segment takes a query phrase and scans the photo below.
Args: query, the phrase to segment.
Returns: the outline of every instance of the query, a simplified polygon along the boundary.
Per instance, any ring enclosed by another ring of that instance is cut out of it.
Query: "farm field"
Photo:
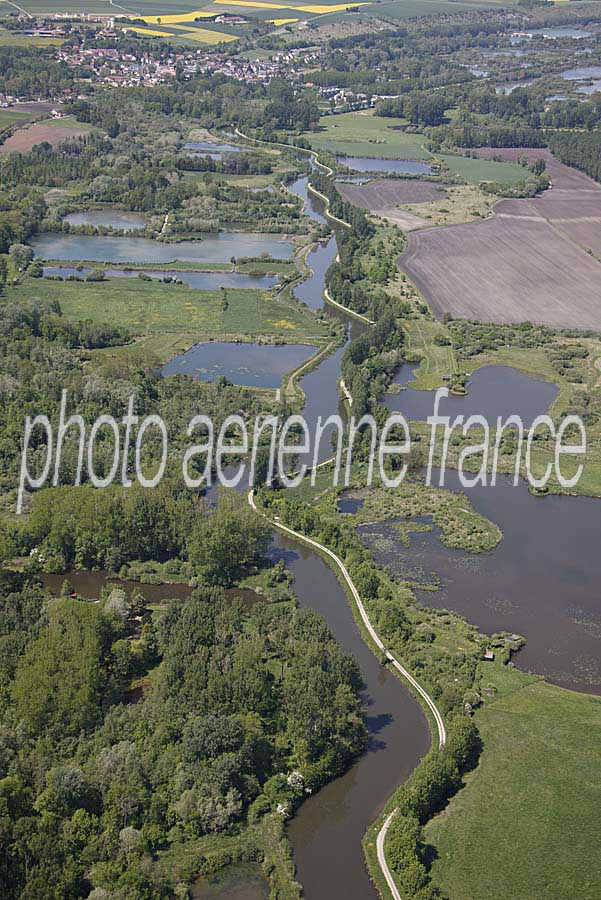
[[[227,289],[227,308],[223,310],[223,298],[220,292],[195,290],[179,285],[165,285],[134,279],[118,279],[87,283],[44,280],[26,278],[14,291],[14,300],[58,300],[64,313],[69,317],[126,327],[136,334],[171,332],[211,334],[272,335],[284,341],[298,342],[307,339],[323,339],[326,335],[325,329],[308,313],[297,307],[289,306],[275,300],[267,293],[257,290]]]
[[[18,122],[26,121],[29,117],[28,113],[18,111],[11,109],[0,109],[0,129],[6,128]]]
[[[383,178],[373,180],[366,184],[337,183],[337,189],[344,199],[359,207],[372,211],[379,209],[389,208],[410,203],[425,203],[431,201],[444,199],[447,185],[415,179],[387,179]]]
[[[478,184],[482,182],[497,182],[511,185],[524,181],[528,173],[525,168],[514,162],[498,162],[486,159],[475,159],[458,155],[440,155],[440,159],[448,166],[452,173],[459,176],[469,183]]]
[[[502,214],[525,214],[541,216],[560,232],[580,246],[601,257],[601,186],[586,175],[561,163],[547,150],[541,149],[531,150],[513,149],[478,150],[478,155],[498,155],[510,160],[517,158],[519,154],[526,153],[530,160],[544,158],[547,164],[547,169],[552,181],[552,188],[530,201],[527,206],[518,201],[511,206],[503,205]]]
[[[17,130],[0,146],[0,153],[21,152],[28,152],[32,147],[45,141],[54,146],[61,142],[88,134],[94,130],[93,126],[80,123],[70,116],[63,119],[43,121]]]
[[[361,156],[373,158],[397,158],[417,160],[428,160],[432,157],[423,149],[424,135],[407,133],[399,130],[395,130],[395,126],[405,125],[406,121],[401,119],[378,117],[362,112],[352,112],[339,115],[325,116],[321,118],[319,131],[304,134],[314,149],[322,149],[335,154],[343,154],[349,156]]]
[[[447,313],[453,316],[500,323],[511,323],[527,320],[553,327],[601,329],[601,268],[598,262],[557,231],[541,217],[520,216],[505,218],[498,215],[484,222],[428,229],[412,233],[409,237],[408,248],[399,261],[400,266],[414,282],[440,319]]]
[[[437,316],[451,315],[502,323],[529,320],[554,327],[601,329],[601,265],[587,250],[601,247],[599,235],[601,188],[585,176],[561,164],[545,151],[532,150],[532,158],[545,156],[554,187],[532,200],[506,200],[497,205],[494,218],[483,222],[432,229],[410,236],[407,250],[399,262],[426,298]],[[495,149],[483,152],[503,156],[510,161],[517,159],[521,150],[501,151]]]
[[[595,858],[601,788],[596,774],[601,763],[601,705],[598,698],[563,690],[501,665],[481,663],[483,684],[493,683],[500,693],[476,712],[475,720],[486,748],[478,768],[467,779],[467,785],[451,801],[447,809],[426,826],[427,843],[437,851],[432,866],[433,880],[447,896],[471,900],[533,900],[571,900],[575,897],[601,897],[600,869],[590,862]]]

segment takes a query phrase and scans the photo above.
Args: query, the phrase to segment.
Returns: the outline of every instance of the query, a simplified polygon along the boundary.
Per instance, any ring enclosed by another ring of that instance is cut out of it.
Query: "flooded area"
[[[362,172],[377,172],[396,173],[412,175],[425,175],[434,174],[434,170],[429,163],[420,161],[404,159],[392,159],[346,156],[337,156],[337,160],[343,165],[350,169]]]
[[[169,278],[175,278],[193,289],[204,290],[218,290],[223,287],[234,289],[253,289],[268,290],[279,282],[278,276],[272,275],[254,275],[231,272],[194,272],[161,270],[143,270],[145,276],[158,280]],[[77,277],[83,278],[93,270],[88,267],[62,266],[45,266],[43,270],[44,275],[63,278]],[[104,270],[107,277],[126,278],[137,278],[140,270],[130,269],[115,269],[109,268]]]
[[[54,594],[60,595],[65,580],[79,597],[88,600],[95,600],[99,598],[102,591],[107,585],[122,588],[129,597],[136,590],[140,591],[148,603],[158,603],[171,599],[185,599],[191,594],[192,589],[188,584],[180,582],[165,584],[149,584],[121,578],[111,575],[103,571],[78,570],[59,574],[44,574],[40,575],[43,585]]]
[[[283,375],[293,370],[311,357],[316,350],[315,346],[300,344],[274,345],[254,343],[235,343],[214,341],[200,343],[166,364],[162,369],[163,376],[180,375],[188,375],[204,381],[214,381],[221,376],[225,377],[234,384],[263,388],[280,388]]]
[[[177,260],[187,262],[229,262],[231,257],[258,257],[264,252],[276,259],[288,259],[292,253],[292,243],[278,235],[243,232],[222,232],[208,235],[201,240],[166,243],[140,237],[81,235],[67,235],[49,232],[38,236],[30,241],[36,256],[45,259],[56,259],[109,262],[155,263],[160,264]]]
[[[524,426],[528,427],[537,416],[547,411],[557,396],[559,390],[555,384],[534,379],[509,366],[486,366],[476,370],[470,377],[466,386],[468,393],[464,395],[450,395],[440,401],[439,415],[454,417],[458,415],[484,415],[492,428],[499,416],[507,418],[511,415],[519,415],[522,419]],[[402,412],[406,419],[423,421],[434,414],[435,391],[418,390],[405,386],[413,379],[415,364],[402,364],[393,381],[394,384],[403,387],[401,391],[385,395],[384,403],[388,410]]]
[[[216,873],[199,878],[192,888],[191,893],[192,900],[269,900],[269,886],[258,866],[250,864],[235,864],[222,869]]]
[[[519,668],[537,673],[564,687],[601,694],[601,556],[596,549],[601,533],[601,505],[597,499],[583,497],[533,496],[522,481],[516,487],[509,478],[500,478],[496,487],[477,487],[464,490],[477,512],[496,523],[504,534],[496,550],[482,555],[444,547],[436,530],[411,534],[411,546],[407,549],[398,540],[394,526],[391,522],[360,527],[360,533],[379,562],[389,565],[398,576],[426,584],[440,584],[439,591],[417,591],[421,602],[434,608],[448,608],[458,611],[488,635],[502,630],[523,635],[528,642],[514,659]],[[456,472],[446,471],[445,488],[463,490]]]
[[[244,152],[245,148],[227,143],[217,143],[209,141],[187,141],[184,145],[184,149],[190,151],[194,151],[198,153],[207,153],[211,154],[215,153]]]
[[[63,221],[73,226],[87,225],[105,227],[125,231],[143,230],[146,226],[146,217],[141,213],[123,211],[115,208],[106,208],[74,212],[64,217]]]

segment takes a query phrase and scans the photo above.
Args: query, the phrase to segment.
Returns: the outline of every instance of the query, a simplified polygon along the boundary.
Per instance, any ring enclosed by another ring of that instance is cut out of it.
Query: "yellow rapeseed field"
[[[147,24],[169,25],[184,22],[191,22],[198,18],[210,18],[216,14],[203,9],[198,11],[176,14],[172,14],[145,16],[140,16]]]
[[[348,3],[327,5],[323,4],[307,5],[300,5],[298,6],[293,3],[285,3],[281,4],[266,2],[261,2],[261,0],[213,0],[220,5],[233,6],[240,6],[253,8],[270,9],[290,9],[319,14],[342,11],[346,9],[350,6],[356,6],[369,5],[369,2],[362,2],[354,3],[350,0]]]

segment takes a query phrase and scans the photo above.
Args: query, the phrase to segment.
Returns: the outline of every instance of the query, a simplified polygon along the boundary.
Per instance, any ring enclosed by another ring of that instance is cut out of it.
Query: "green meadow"
[[[336,154],[356,156],[426,160],[431,158],[429,153],[423,149],[424,135],[395,130],[394,126],[407,125],[406,120],[373,116],[366,111],[325,116],[320,119],[318,131],[305,134],[314,149],[320,149]]]
[[[494,684],[499,694],[477,711],[475,719],[485,747],[478,768],[468,776],[466,786],[452,799],[447,809],[426,827],[427,842],[434,848],[433,879],[445,895],[460,900],[563,900],[601,897],[601,871],[593,862],[598,856],[601,785],[598,774],[601,763],[601,698],[564,690],[498,663],[481,663],[482,685]]]
[[[325,327],[309,312],[300,307],[277,300],[270,293],[257,290],[227,289],[223,295],[220,291],[193,290],[184,285],[169,285],[138,279],[110,279],[100,282],[67,282],[27,278],[10,293],[15,301],[37,299],[58,301],[64,314],[72,318],[126,327],[136,334],[175,332],[200,334],[259,335],[272,336],[284,342],[296,342],[306,340],[322,340],[327,336]]]

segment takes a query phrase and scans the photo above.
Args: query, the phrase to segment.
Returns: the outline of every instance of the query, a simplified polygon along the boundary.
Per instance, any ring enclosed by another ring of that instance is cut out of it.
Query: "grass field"
[[[0,130],[16,123],[26,121],[30,116],[26,113],[20,112],[10,109],[0,109]]]
[[[482,182],[497,182],[507,184],[515,184],[525,180],[528,174],[527,170],[518,164],[493,161],[453,155],[440,155],[440,159],[445,163],[452,172],[472,184],[478,184]]]
[[[422,147],[424,140],[423,135],[409,134],[394,129],[395,125],[406,124],[405,120],[379,117],[360,112],[321,117],[319,131],[304,134],[314,149],[322,149],[332,153],[375,158],[398,158],[418,160],[426,160],[432,158]]]
[[[63,43],[64,39],[60,38],[49,38],[39,37],[5,29],[0,27],[0,46],[33,47],[59,46]],[[7,14],[9,10],[17,12],[15,8],[5,3],[0,2],[0,17]]]
[[[433,880],[451,900],[571,900],[577,897],[590,900],[601,896],[601,874],[598,866],[592,864],[598,855],[601,784],[598,775],[601,764],[601,698],[565,691],[498,664],[481,664],[483,684],[493,683],[500,693],[475,714],[485,747],[479,767],[443,813],[426,827],[426,837],[437,853],[433,866]]]
[[[133,279],[110,279],[106,281],[89,283],[26,279],[11,291],[11,297],[16,300],[27,299],[58,300],[64,314],[75,319],[90,319],[98,323],[107,323],[126,327],[136,334],[166,332],[206,334],[272,335],[283,341],[296,342],[311,338],[322,340],[326,335],[325,328],[299,306],[290,306],[273,299],[271,295],[257,290],[227,289],[227,309],[223,310],[221,292],[192,290],[185,286],[160,284]]]

